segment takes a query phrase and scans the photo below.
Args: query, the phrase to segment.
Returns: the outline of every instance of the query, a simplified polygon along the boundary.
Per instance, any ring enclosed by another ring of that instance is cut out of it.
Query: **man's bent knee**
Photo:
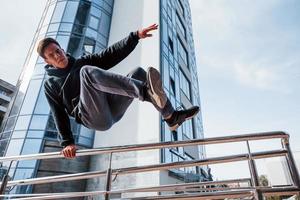
[[[146,81],[146,71],[141,67],[137,67],[137,68],[130,72],[127,76],[128,77],[136,79],[142,81]]]

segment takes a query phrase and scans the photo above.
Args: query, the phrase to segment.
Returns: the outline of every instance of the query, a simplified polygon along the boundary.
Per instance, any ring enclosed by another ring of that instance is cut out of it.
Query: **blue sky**
[[[296,151],[300,151],[300,96],[299,92],[300,66],[300,1],[295,0],[190,0],[192,12],[194,37],[197,59],[202,111],[205,137],[213,137],[218,136],[278,130],[287,131],[291,136],[291,146]],[[0,41],[0,78],[15,84],[18,77],[46,2],[45,0],[15,0],[1,2],[0,15],[1,36]],[[223,148],[215,147],[207,147],[208,155],[214,156],[219,154]],[[221,169],[215,169],[216,177],[223,177]]]

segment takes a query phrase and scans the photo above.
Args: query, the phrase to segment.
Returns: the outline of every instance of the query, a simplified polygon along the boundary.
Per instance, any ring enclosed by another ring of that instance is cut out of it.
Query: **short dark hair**
[[[40,56],[44,58],[45,58],[44,53],[45,49],[49,44],[53,43],[59,46],[60,48],[60,44],[54,39],[49,37],[47,38],[45,38],[41,40],[38,44],[37,48],[37,52],[39,55]]]

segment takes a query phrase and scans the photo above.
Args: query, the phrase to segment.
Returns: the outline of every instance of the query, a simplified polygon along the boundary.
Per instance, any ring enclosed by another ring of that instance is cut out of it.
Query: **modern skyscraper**
[[[18,83],[17,96],[9,115],[5,120],[5,125],[2,131],[5,136],[0,143],[7,144],[5,156],[54,151],[59,151],[60,149],[56,140],[57,133],[44,93],[43,82],[45,78],[44,68],[45,62],[36,54],[36,46],[39,40],[45,36],[56,38],[64,49],[74,57],[99,51],[107,46],[123,38],[130,32],[154,23],[160,23],[160,30],[154,33],[153,37],[143,40],[129,57],[111,70],[115,72],[125,74],[139,65],[144,68],[152,66],[160,70],[162,74],[165,89],[174,107],[183,107],[187,108],[193,105],[200,105],[197,71],[193,41],[190,9],[188,0],[54,0],[48,0],[46,7],[34,38]],[[85,148],[154,142],[184,140],[198,138],[203,138],[201,112],[195,118],[184,123],[177,131],[171,133],[157,112],[151,104],[135,100],[121,121],[116,124],[108,131],[97,133],[75,123],[74,119],[70,119],[72,128],[77,144],[80,148]],[[90,159],[81,157],[73,161],[63,159],[44,161],[24,161],[13,164],[9,175],[15,180],[39,176],[44,176],[100,169],[106,167],[106,156],[95,156]],[[205,150],[201,147],[187,147],[181,148],[129,153],[125,155],[121,154],[113,157],[113,167],[132,165],[142,165],[152,163],[171,162],[201,158],[205,158]],[[189,181],[203,181],[208,179],[207,166],[202,167],[195,167],[144,174],[117,179],[116,186],[141,186],[147,184],[153,185]],[[58,183],[48,185],[26,186],[20,186],[13,189],[16,193],[75,191],[93,190],[101,187],[102,183],[94,179],[87,182],[70,182],[62,184]],[[4,168],[10,163],[3,163]]]

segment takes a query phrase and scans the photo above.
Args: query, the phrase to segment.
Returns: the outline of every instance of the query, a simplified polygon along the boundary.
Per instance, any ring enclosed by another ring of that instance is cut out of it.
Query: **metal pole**
[[[241,135],[230,136],[220,137],[201,139],[188,140],[172,142],[152,143],[140,144],[130,145],[116,146],[100,148],[92,149],[84,149],[76,151],[76,156],[96,155],[100,154],[113,153],[125,152],[143,150],[148,150],[164,148],[191,146],[201,145],[216,144],[224,143],[237,142],[251,140],[276,139],[274,138],[287,138],[288,134],[281,132],[267,132],[265,133],[261,133]],[[29,160],[44,159],[59,158],[63,158],[60,152],[51,152],[47,153],[43,153],[26,155],[16,156],[0,157],[0,162],[14,160]]]
[[[250,171],[251,177],[252,186],[255,188],[255,199],[257,200],[261,200],[263,199],[262,194],[257,188],[259,185],[258,177],[257,172],[257,171],[254,160],[253,159],[250,147],[249,141],[246,141],[247,145],[248,153],[248,163]]]
[[[285,149],[286,150],[287,150],[286,158],[288,165],[290,169],[291,179],[292,177],[293,183],[296,187],[297,186],[298,189],[300,189],[300,182],[299,175],[293,156],[290,147],[289,143],[289,139],[288,138],[284,138],[283,140],[282,138],[282,144]]]
[[[0,192],[1,196],[3,194],[5,194],[5,192],[7,185],[9,177],[9,174],[8,176],[12,163],[14,162],[12,161],[11,160],[9,167],[6,172],[2,180],[2,182],[0,188]],[[0,199],[4,199],[2,198],[0,198]]]
[[[111,190],[111,179],[112,171],[111,167],[112,163],[112,153],[110,153],[109,156],[109,160],[107,172],[106,179],[106,187],[105,200],[109,200],[110,199],[110,195],[109,191]]]

